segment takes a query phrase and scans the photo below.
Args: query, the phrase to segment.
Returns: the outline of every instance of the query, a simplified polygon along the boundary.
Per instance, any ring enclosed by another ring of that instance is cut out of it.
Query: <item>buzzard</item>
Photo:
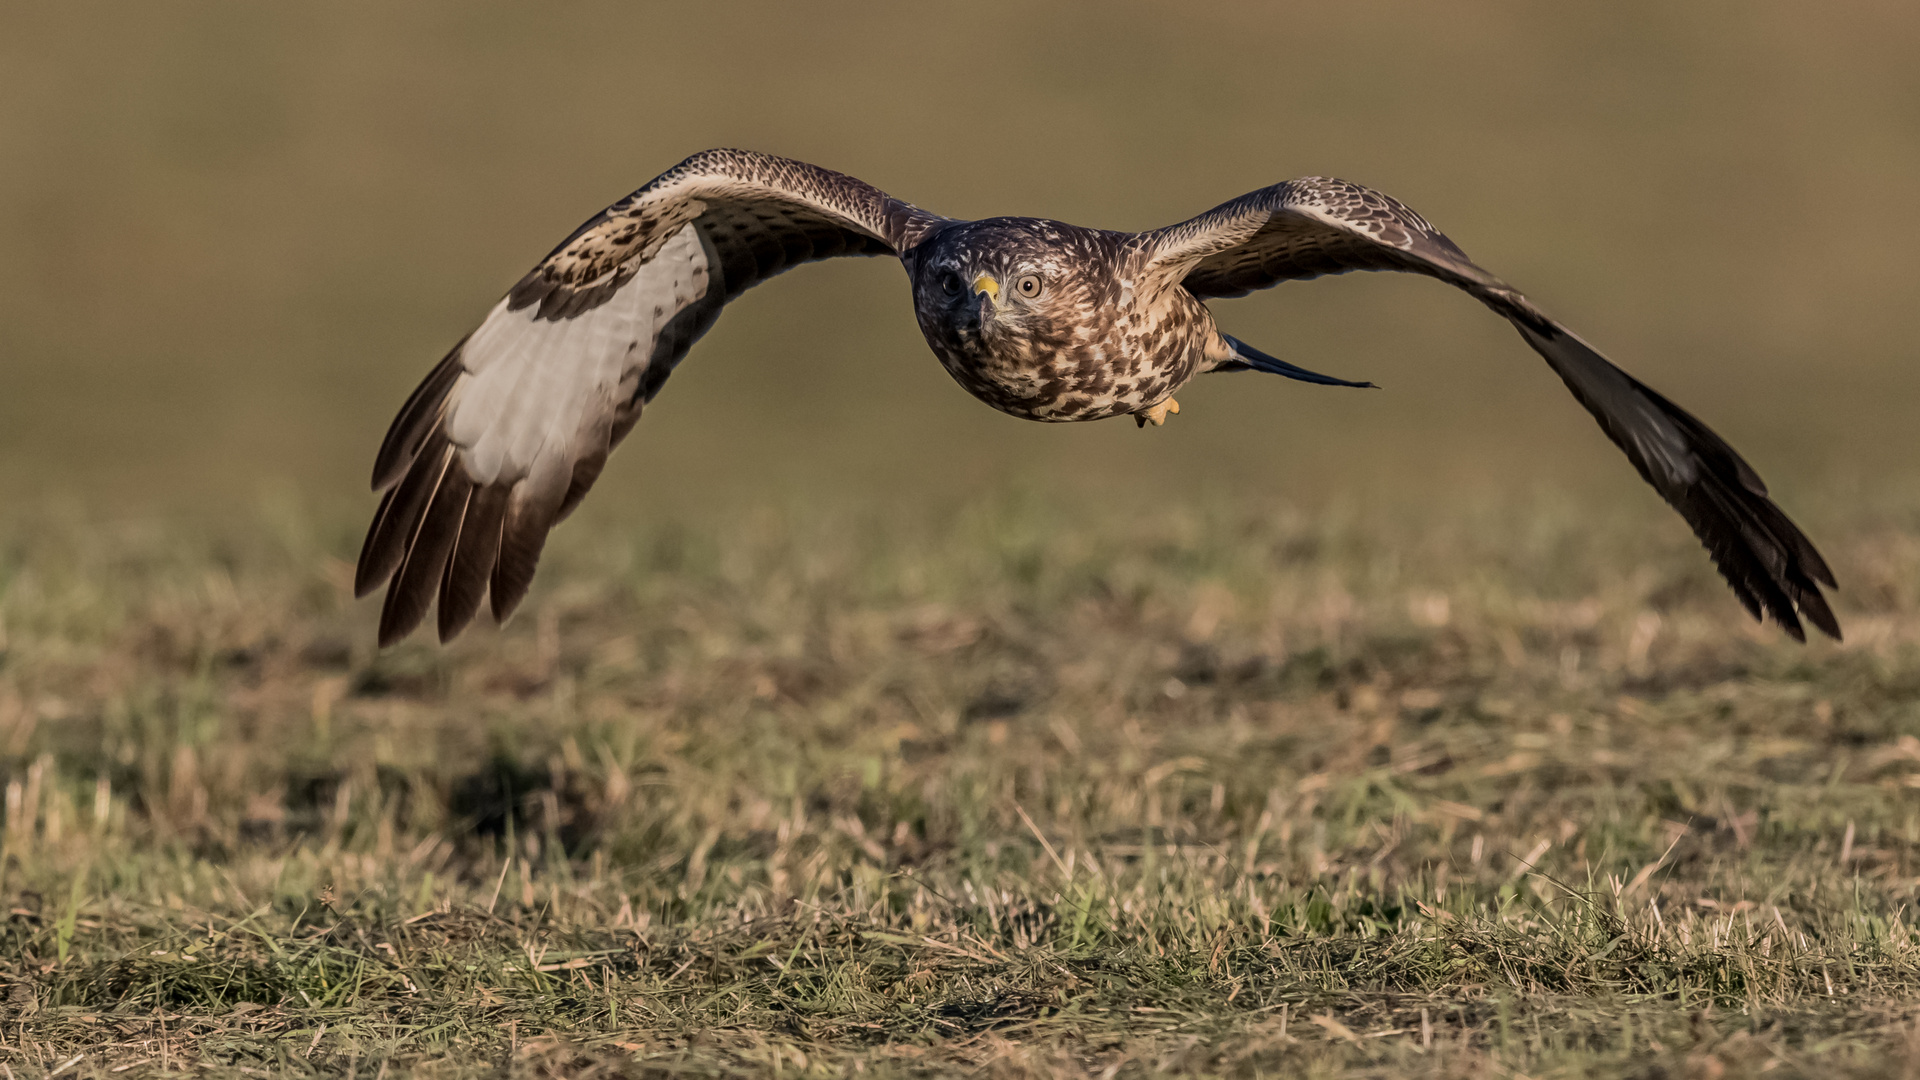
[[[1841,631],[1820,588],[1836,582],[1814,545],[1771,500],[1755,471],[1709,427],[1614,365],[1398,201],[1355,183],[1310,176],[1259,189],[1179,224],[1141,233],[1107,232],[1037,218],[948,219],[914,207],[854,178],[791,159],[719,148],[694,155],[588,220],[516,284],[423,380],[398,413],[377,455],[372,486],[384,494],[357,561],[356,594],[387,586],[378,635],[383,647],[413,631],[437,600],[440,640],[459,634],[489,597],[494,618],[505,619],[526,594],[548,531],[577,505],[670,373],[730,299],[797,264],[839,256],[896,256],[909,276],[917,321],[934,354],[960,386],[998,410],[1030,420],[1066,423],[1129,415],[1156,426],[1179,409],[1172,395],[1199,373],[1254,369],[1322,385],[1371,386],[1303,370],[1220,332],[1205,302],[1301,279],[1358,270],[1414,271],[1455,285],[1507,319],[1554,370],[1651,486],[1687,520],[1747,611],[1804,642],[1803,618],[1837,640]]]

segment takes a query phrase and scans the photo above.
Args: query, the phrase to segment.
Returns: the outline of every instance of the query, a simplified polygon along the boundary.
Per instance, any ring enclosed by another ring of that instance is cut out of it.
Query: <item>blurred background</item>
[[[371,512],[365,477],[386,424],[414,383],[517,277],[582,219],[697,149],[732,144],[839,168],[948,216],[1031,214],[1126,230],[1165,225],[1271,181],[1318,172],[1362,181],[1402,198],[1628,368],[1706,419],[1745,451],[1793,509],[1914,488],[1920,267],[1920,8],[1888,0],[1413,3],[788,4],[71,2],[0,7],[0,518],[67,504],[110,515],[217,515],[286,495],[333,515]],[[1313,506],[1550,489],[1641,508],[1636,476],[1506,324],[1444,285],[1394,274],[1327,279],[1215,305],[1227,330],[1289,360],[1387,388],[1361,394],[1252,375],[1202,379],[1168,427],[1029,425],[981,407],[949,381],[920,340],[897,263],[851,259],[802,269],[744,297],[690,357],[603,478],[589,515],[698,515],[775,497],[949,501],[1012,485],[1154,504],[1213,492]]]

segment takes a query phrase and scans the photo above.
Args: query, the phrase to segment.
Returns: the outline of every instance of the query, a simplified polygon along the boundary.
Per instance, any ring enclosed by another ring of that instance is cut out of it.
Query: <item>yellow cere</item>
[[[997,299],[1000,286],[998,282],[990,275],[982,273],[973,281],[972,288],[973,293],[986,293],[990,298]]]

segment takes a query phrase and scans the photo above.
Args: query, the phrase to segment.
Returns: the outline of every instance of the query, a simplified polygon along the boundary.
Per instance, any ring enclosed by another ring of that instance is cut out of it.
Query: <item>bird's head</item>
[[[915,298],[923,333],[963,352],[1003,354],[1045,349],[1066,339],[1113,292],[1114,260],[1108,256],[1105,234],[1040,219],[1003,218],[957,224],[936,236],[916,261]]]

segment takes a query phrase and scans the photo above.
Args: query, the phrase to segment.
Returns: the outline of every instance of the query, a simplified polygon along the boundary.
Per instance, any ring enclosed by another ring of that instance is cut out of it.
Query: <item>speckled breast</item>
[[[1072,422],[1104,419],[1138,413],[1166,399],[1200,370],[1210,324],[1203,324],[1205,309],[1194,303],[1199,319],[1186,312],[1168,312],[1156,320],[1118,318],[1104,321],[1107,333],[1087,335],[1072,327],[1051,332],[1033,327],[989,327],[985,334],[921,323],[930,347],[954,380],[980,400],[1009,415],[1042,422]]]

